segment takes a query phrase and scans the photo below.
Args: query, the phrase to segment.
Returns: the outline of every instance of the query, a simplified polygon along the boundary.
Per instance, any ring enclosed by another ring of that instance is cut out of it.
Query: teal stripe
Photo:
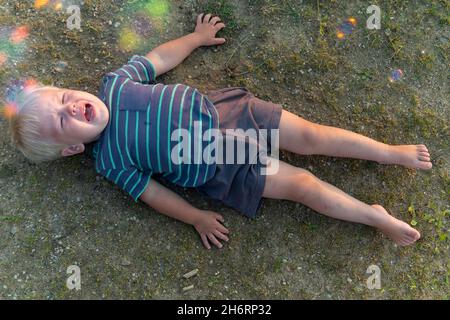
[[[142,168],[140,161],[139,146],[138,132],[139,134],[139,112],[134,113],[136,114],[135,132],[135,139],[136,155],[138,166],[141,170]]]
[[[129,152],[128,141],[129,117],[129,113],[128,109],[125,113],[125,146],[124,146],[129,160],[132,165],[134,166],[134,162]]]
[[[106,174],[106,176],[109,180],[110,176],[112,170],[110,169],[109,169]]]
[[[169,107],[168,117],[167,132],[167,149],[168,155],[169,169],[169,173],[173,172],[172,171],[171,151],[170,149],[171,143],[171,132],[170,134],[171,129],[172,111],[173,105],[173,101],[175,96],[176,90],[179,85],[178,83],[173,89]]]
[[[149,135],[150,123],[149,125],[150,119],[151,101],[151,97],[149,103],[147,110],[146,121],[147,121],[146,128],[146,152],[148,168],[152,169],[152,166],[150,162],[150,150],[149,145],[150,147]],[[158,85],[154,85],[152,89],[152,97],[155,87]]]
[[[151,177],[149,174],[147,177],[147,181],[142,189],[136,196],[135,201],[137,201],[142,194],[148,187],[148,185],[151,179]]]
[[[156,137],[157,147],[157,155],[158,167],[160,173],[162,170],[161,166],[160,149],[160,126],[161,110],[162,102],[164,94],[165,89],[166,91],[167,86],[164,86],[164,87],[161,93],[159,103],[157,114],[157,133]]]
[[[185,96],[189,87],[186,87],[183,94],[180,105],[179,119],[178,124],[178,128],[182,130],[182,114],[183,116],[182,108],[183,110]],[[177,178],[173,181],[173,183],[177,182],[181,177],[182,170],[182,166],[181,163],[178,167],[178,174]],[[181,148],[180,143],[178,145],[178,156],[180,153]],[[181,130],[180,131],[180,133],[178,141],[179,143],[181,139]]]
[[[190,170],[191,166],[191,158],[190,160],[191,152],[191,147],[190,136],[192,124],[192,115],[194,103],[194,101],[196,90],[194,90],[192,96],[190,110],[189,126],[188,133],[189,131],[188,140],[188,151],[189,149],[188,158],[188,167],[187,176],[185,181],[182,186],[186,186],[187,183],[189,179]]]
[[[203,101],[203,97],[202,95],[199,111],[199,124],[200,122],[199,128],[201,131],[201,132],[198,143],[199,143],[199,151],[200,149],[199,156],[200,156],[198,160],[199,164],[195,165],[197,166],[196,174],[193,185],[195,186],[196,185],[202,161],[202,138],[203,133],[201,129],[202,129],[202,113]]]
[[[135,169],[132,174],[128,177],[124,184],[123,189],[126,189],[126,186],[132,177],[136,174],[137,170],[138,169]]]
[[[151,68],[153,73],[153,76],[156,77],[156,73],[153,63],[145,56],[141,56],[146,60],[147,60],[150,65]],[[156,79],[154,78],[150,80],[154,81]]]
[[[114,182],[116,183],[114,184],[118,184],[118,180],[119,180],[124,171],[125,170],[120,170],[120,172],[117,176]]]
[[[117,151],[120,157],[122,165],[122,168],[125,168],[125,166],[123,158],[119,144],[119,136],[118,138],[119,129],[118,131],[119,125],[119,116],[120,114],[119,109],[120,97],[123,87],[129,80],[130,79],[125,79],[125,81],[124,81],[119,89],[117,101],[116,118],[116,129],[115,127],[116,135],[116,143]]]
[[[121,70],[127,74],[132,81],[133,79],[133,78],[130,73],[129,73],[123,68],[118,69]]]
[[[129,64],[128,65],[128,66],[134,69],[140,81],[141,83],[142,81],[142,79],[138,71],[133,65]]]
[[[143,69],[146,76],[146,82],[149,82],[150,80],[147,69],[146,68],[142,62],[138,61],[132,61],[138,63],[142,66],[142,70]]]
[[[103,170],[106,169],[106,168],[103,157],[103,153],[101,153],[101,156],[100,156],[102,168]]]
[[[208,145],[212,144],[211,143],[211,139],[212,121],[212,117],[210,113],[209,120],[209,128],[208,141]],[[208,175],[208,171],[210,164],[207,164],[206,167],[205,176],[204,174],[203,183],[207,182],[206,181],[207,175]],[[208,152],[208,163],[210,162],[211,154],[211,152]],[[217,154],[217,149],[216,152]],[[216,156],[217,158],[217,155]]]
[[[107,139],[107,143],[109,154],[110,161],[114,170],[116,167],[114,159],[112,155],[111,144],[111,138],[108,134]],[[116,82],[118,78],[118,76],[116,76],[111,87],[109,94],[109,104],[111,112],[112,113],[113,109],[112,106],[112,96]],[[110,116],[110,118],[112,118],[112,114]]]
[[[142,179],[142,174],[140,171],[139,176],[139,177],[135,184],[132,188],[129,193],[132,194],[134,190],[141,181]]]

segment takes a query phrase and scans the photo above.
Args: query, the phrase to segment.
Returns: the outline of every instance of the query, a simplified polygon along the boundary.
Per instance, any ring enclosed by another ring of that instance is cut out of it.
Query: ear
[[[80,153],[84,152],[85,148],[85,145],[83,144],[76,144],[78,145],[73,145],[62,150],[61,154],[63,157],[75,155]]]

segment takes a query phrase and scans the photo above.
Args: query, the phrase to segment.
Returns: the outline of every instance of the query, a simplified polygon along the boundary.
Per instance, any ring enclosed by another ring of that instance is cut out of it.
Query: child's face
[[[100,99],[93,95],[86,92],[72,90],[59,88],[41,89],[39,100],[41,131],[43,138],[49,138],[60,143],[70,145],[75,145],[89,143],[98,139],[100,134],[105,128],[109,119],[109,112],[106,106]]]

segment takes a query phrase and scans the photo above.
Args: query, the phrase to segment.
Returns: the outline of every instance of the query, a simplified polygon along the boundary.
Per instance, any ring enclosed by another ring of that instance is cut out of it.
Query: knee
[[[304,145],[304,150],[306,154],[314,154],[318,147],[320,143],[321,139],[320,140],[322,130],[321,125],[310,122],[308,122],[306,126],[306,128],[304,128],[302,137],[302,141]]]
[[[320,187],[320,183],[319,179],[309,172],[305,170],[306,171],[292,176],[292,179],[290,188],[290,192],[291,200],[299,202],[303,202],[311,195],[313,191]]]

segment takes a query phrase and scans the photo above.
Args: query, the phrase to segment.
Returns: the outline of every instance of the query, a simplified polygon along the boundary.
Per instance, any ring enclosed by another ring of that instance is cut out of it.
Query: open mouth
[[[87,105],[86,103],[84,115],[87,121],[89,122],[93,119],[95,114],[94,113],[94,109],[92,105],[88,103]]]

